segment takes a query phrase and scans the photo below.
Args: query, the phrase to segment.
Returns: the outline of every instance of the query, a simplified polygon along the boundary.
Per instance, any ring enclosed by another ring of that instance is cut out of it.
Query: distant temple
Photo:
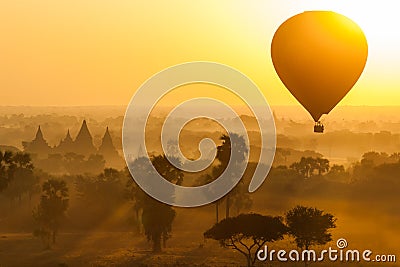
[[[50,154],[59,154],[63,155],[69,153],[73,153],[83,155],[87,157],[93,154],[97,154],[102,155],[106,162],[106,165],[111,166],[117,166],[121,164],[122,160],[114,146],[112,140],[108,127],[102,139],[102,143],[98,149],[93,145],[93,139],[87,125],[86,120],[84,120],[75,140],[73,140],[68,129],[65,139],[61,140],[58,146],[50,147],[44,138],[40,125],[38,128],[35,138],[30,142],[22,142],[25,152],[32,154],[39,158],[45,158]]]
[[[98,154],[103,155],[103,156],[106,161],[107,165],[115,166],[120,165],[122,160],[114,146],[112,140],[108,127],[107,127],[104,135],[102,139],[102,142],[97,152]]]
[[[23,148],[24,146],[24,151],[29,152],[33,154],[43,155],[47,155],[52,152],[50,151],[52,150],[45,139],[44,140],[43,134],[41,130],[41,127],[39,126],[34,140],[31,142],[22,142]]]

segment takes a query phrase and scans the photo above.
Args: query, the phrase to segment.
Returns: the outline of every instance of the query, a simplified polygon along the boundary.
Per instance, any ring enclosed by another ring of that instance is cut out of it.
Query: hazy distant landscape
[[[206,266],[246,266],[246,262],[241,254],[230,249],[221,247],[217,241],[204,237],[204,233],[216,223],[217,215],[219,222],[227,216],[227,207],[231,217],[249,213],[277,216],[285,216],[285,212],[298,205],[318,208],[337,217],[336,228],[331,229],[332,241],[315,248],[322,249],[329,245],[334,247],[338,238],[346,238],[351,248],[370,249],[377,253],[397,254],[400,249],[398,242],[400,218],[400,182],[398,178],[400,171],[400,107],[339,107],[323,118],[326,134],[313,134],[313,123],[306,111],[296,106],[272,106],[277,132],[277,149],[273,167],[262,187],[253,194],[248,194],[247,189],[259,150],[257,143],[250,146],[250,162],[242,182],[235,188],[227,206],[227,197],[215,203],[199,208],[168,208],[164,211],[173,213],[170,229],[163,230],[166,246],[154,253],[154,241],[149,236],[145,220],[146,201],[150,202],[133,182],[126,168],[108,163],[106,158],[91,158],[95,168],[84,166],[90,166],[90,155],[53,154],[37,155],[31,153],[29,161],[14,159],[17,171],[8,177],[7,171],[0,173],[8,183],[0,192],[0,266]],[[22,143],[34,140],[40,124],[43,137],[51,149],[57,147],[69,129],[72,139],[76,138],[85,119],[95,150],[102,146],[107,126],[111,137],[112,143],[122,160],[122,126],[125,106],[96,106],[90,107],[0,107],[0,152],[11,151],[15,154],[25,152]],[[38,211],[45,192],[43,185],[53,179],[66,182],[59,187],[67,190],[65,198],[67,205],[57,229],[55,244],[46,241],[47,235],[37,231],[44,227]],[[218,146],[224,145],[220,139],[223,132],[207,126],[208,121],[201,121],[196,125],[190,126],[182,132],[180,144],[185,154],[192,158],[198,157],[197,140],[207,136],[216,141]],[[183,184],[192,186],[205,181],[207,176],[213,176],[213,170],[208,169],[200,174],[183,174]],[[286,235],[284,239],[269,244],[274,247],[297,249],[293,238]],[[154,137],[148,144],[148,152],[154,156],[159,156],[159,137]],[[304,263],[257,263],[256,266],[304,266]],[[315,263],[316,266],[364,266],[357,263],[328,263]],[[303,162],[319,163],[318,159],[327,160],[307,173],[302,172],[308,167]],[[6,161],[2,162],[5,170],[14,171]],[[258,131],[250,128],[249,135],[256,136]],[[147,134],[157,136],[156,127]],[[137,155],[132,155],[132,162],[140,156],[140,147]],[[242,116],[244,120],[251,122],[253,118]],[[57,161],[62,162],[58,169],[54,167]],[[383,266],[399,266],[394,263],[387,263]],[[214,168],[221,163],[216,160]],[[161,123],[154,114],[155,121]]]
[[[400,122],[397,115],[400,111],[400,107],[382,107],[340,106],[335,109],[327,116],[322,118],[326,128],[326,133],[322,135],[315,135],[312,131],[313,122],[306,111],[298,106],[278,106],[273,108],[278,137],[278,147],[305,150],[311,150],[321,153],[326,157],[340,160],[344,163],[348,160],[358,160],[364,152],[373,151],[392,153],[400,150]],[[22,149],[21,141],[29,141],[33,139],[38,126],[41,125],[46,139],[51,146],[57,145],[69,129],[73,136],[77,133],[84,118],[88,121],[89,127],[94,139],[94,144],[99,144],[105,129],[108,125],[117,150],[121,150],[121,131],[125,107],[121,106],[64,107],[4,107],[0,108],[0,135],[1,145],[7,145]],[[199,127],[195,132],[207,132],[207,128]]]

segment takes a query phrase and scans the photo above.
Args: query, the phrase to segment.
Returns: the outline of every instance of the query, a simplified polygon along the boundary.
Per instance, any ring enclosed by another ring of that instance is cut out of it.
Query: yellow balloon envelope
[[[355,84],[363,71],[368,57],[368,46],[366,38],[360,27],[354,22],[345,16],[331,11],[309,11],[291,17],[280,26],[274,35],[271,47],[271,55],[275,70],[286,87],[311,115],[316,123],[323,114],[327,114],[333,109]]]

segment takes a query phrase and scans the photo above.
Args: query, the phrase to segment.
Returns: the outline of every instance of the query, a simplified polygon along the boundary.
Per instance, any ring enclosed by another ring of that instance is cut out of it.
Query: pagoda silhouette
[[[108,166],[117,166],[122,163],[121,162],[121,158],[118,153],[113,144],[111,136],[108,127],[106,127],[106,130],[104,135],[102,139],[102,142],[97,152],[98,154],[102,155],[106,162]]]
[[[78,133],[74,141],[73,140],[74,153],[84,155],[96,154],[96,149],[93,144],[93,139],[91,135],[87,126],[86,120],[83,120],[83,122],[79,132]]]
[[[74,153],[88,157],[94,154],[102,155],[108,166],[118,166],[121,164],[122,160],[112,141],[111,135],[107,126],[100,147],[96,148],[93,143],[93,138],[88,128],[86,120],[83,120],[81,127],[75,139],[72,139],[69,129],[67,131],[65,138],[60,141],[59,145],[54,147],[50,147],[44,138],[40,125],[38,128],[35,138],[29,142],[22,142],[24,149],[24,151],[33,155],[38,158],[47,158],[49,154],[59,154],[64,155],[70,153]]]
[[[23,148],[24,146],[24,151],[27,152],[34,154],[43,155],[50,154],[52,150],[52,149],[44,138],[43,135],[40,124],[36,133],[35,138],[33,141],[29,142],[22,142]]]

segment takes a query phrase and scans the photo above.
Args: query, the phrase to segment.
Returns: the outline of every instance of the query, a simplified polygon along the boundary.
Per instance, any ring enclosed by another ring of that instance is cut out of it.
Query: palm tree
[[[14,172],[15,172],[17,166],[15,163],[14,159],[14,155],[11,151],[7,151],[3,152],[0,151],[0,192],[6,189],[14,176]]]
[[[239,134],[231,133],[228,135],[223,134],[220,138],[223,144],[217,147],[217,153],[216,158],[220,161],[220,166],[214,168],[214,176],[219,177],[223,172],[226,168],[232,159],[231,164],[240,168],[240,166],[244,161],[248,152],[248,148],[243,137],[238,135]],[[226,202],[226,218],[229,218],[230,214],[231,200],[232,194],[238,193],[234,189],[229,193],[225,196]],[[231,159],[231,150],[234,150],[240,156]],[[233,147],[231,146],[233,142]]]

